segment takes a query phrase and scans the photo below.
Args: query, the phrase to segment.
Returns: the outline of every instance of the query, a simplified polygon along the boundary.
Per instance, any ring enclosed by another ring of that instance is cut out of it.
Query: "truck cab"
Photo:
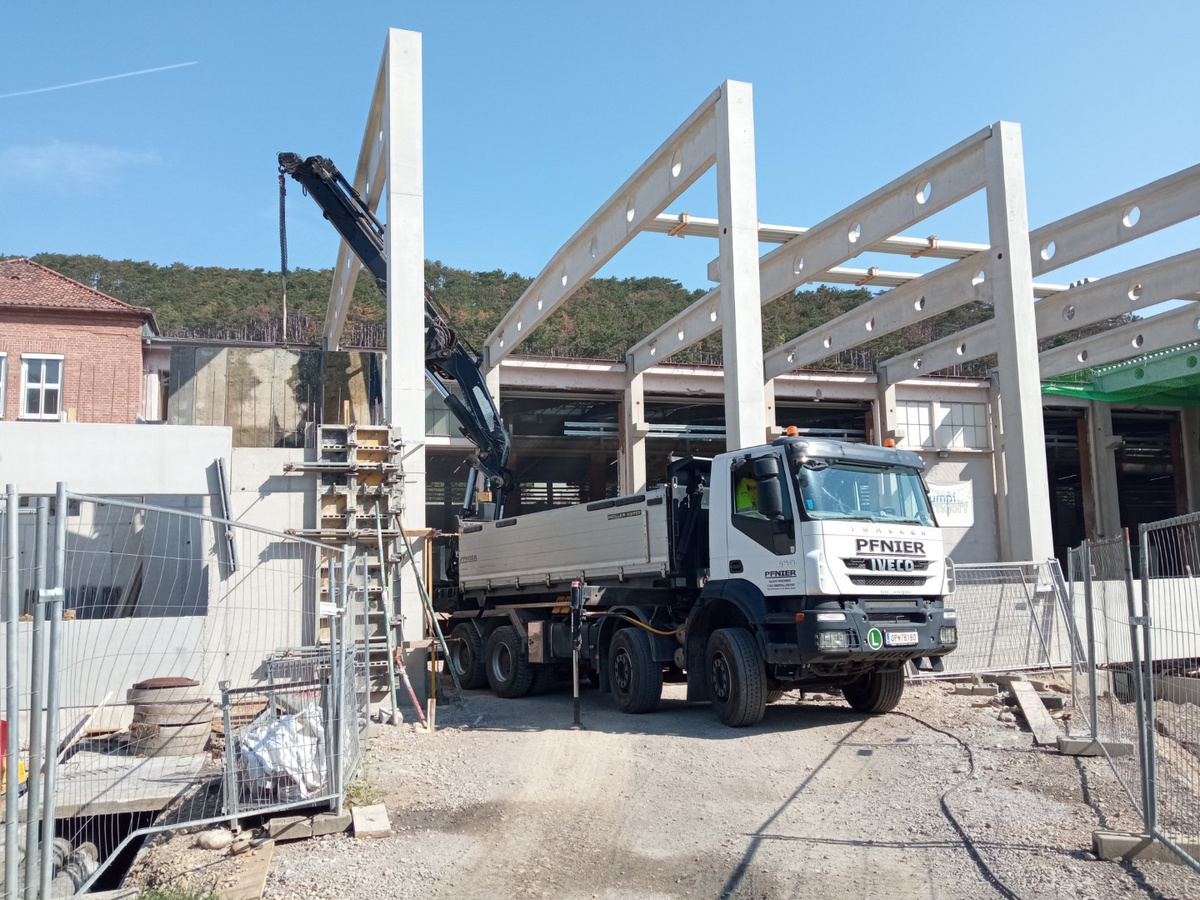
[[[755,639],[770,694],[788,687],[839,687],[855,707],[874,712],[893,708],[902,693],[905,663],[912,661],[923,670],[940,671],[942,659],[957,643],[956,614],[945,605],[954,588],[953,572],[920,473],[924,462],[913,452],[788,435],[766,446],[718,455],[713,461],[709,498],[710,567],[689,625],[688,652],[690,697],[716,700],[721,678],[712,672],[711,635],[722,628],[744,629]]]

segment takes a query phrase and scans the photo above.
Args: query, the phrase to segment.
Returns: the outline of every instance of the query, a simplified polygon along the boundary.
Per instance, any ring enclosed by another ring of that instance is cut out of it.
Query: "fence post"
[[[1095,654],[1095,631],[1093,606],[1092,573],[1090,553],[1090,542],[1085,539],[1081,546],[1081,565],[1083,573],[1085,612],[1085,624],[1087,639],[1087,658],[1088,670],[1090,735],[1092,741],[1099,741],[1097,689],[1097,670]]]
[[[18,894],[19,869],[18,850],[20,745],[19,726],[18,639],[20,613],[18,551],[19,529],[19,501],[16,485],[11,483],[6,486],[7,566],[7,585],[4,613],[6,632],[6,696],[7,740],[5,767],[5,842],[4,884],[6,900],[15,900]]]
[[[221,691],[222,717],[225,739],[224,753],[225,757],[223,774],[226,812],[230,817],[232,830],[236,833],[241,830],[238,817],[239,805],[237,778],[236,740],[232,725],[231,703],[229,694],[230,682],[224,680],[219,682],[218,686]]]
[[[1146,523],[1139,527],[1140,556],[1142,589],[1142,614],[1140,618],[1131,617],[1131,621],[1141,625],[1144,643],[1142,689],[1137,707],[1140,714],[1144,705],[1144,716],[1142,732],[1143,756],[1142,760],[1145,826],[1147,833],[1154,834],[1158,827],[1157,804],[1157,770],[1154,701],[1153,651],[1151,629],[1151,613],[1148,542]],[[1131,624],[1131,637],[1134,641],[1134,653],[1136,654],[1136,643],[1135,628]]]
[[[36,535],[34,593],[34,618],[32,635],[30,711],[29,764],[27,775],[27,789],[25,869],[25,899],[32,900],[37,897],[38,881],[38,824],[40,817],[40,797],[37,789],[41,782],[41,768],[43,733],[43,696],[46,664],[43,644],[44,640],[45,608],[41,600],[42,591],[46,588],[46,572],[48,552],[48,526],[49,498],[41,497],[36,500]]]
[[[65,593],[66,546],[68,507],[66,484],[59,482],[56,489],[55,512],[55,567],[54,588],[43,592],[38,601],[49,602],[49,639],[47,655],[47,696],[44,791],[42,805],[40,896],[44,900],[51,896],[50,887],[53,874],[53,859],[56,813],[58,719],[60,702],[59,689],[59,653]]]

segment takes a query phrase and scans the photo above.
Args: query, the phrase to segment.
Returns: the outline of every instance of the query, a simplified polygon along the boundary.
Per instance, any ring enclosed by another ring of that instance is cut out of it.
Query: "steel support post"
[[[19,817],[19,763],[20,759],[18,657],[18,636],[20,611],[19,560],[18,550],[19,530],[19,499],[15,483],[6,485],[6,516],[7,536],[6,557],[7,573],[4,610],[6,637],[6,697],[7,741],[5,765],[5,834],[4,887],[6,900],[14,900],[18,895],[19,868],[18,845]]]
[[[1004,458],[1008,489],[1008,526],[1010,551],[1016,559],[1034,559],[1052,556],[1052,536],[1033,289],[1020,126],[1013,123],[997,122],[985,147],[986,186],[991,258],[984,276],[991,281],[997,336],[999,388],[1004,397]]]
[[[239,812],[239,788],[237,782],[237,740],[233,732],[230,695],[230,681],[220,681],[218,685],[221,692],[221,707],[225,741],[223,777],[225,804],[225,812],[230,818],[231,829],[236,833],[240,831]]]
[[[752,87],[747,83],[727,81],[723,84],[716,106],[718,218],[720,225],[718,265],[721,285],[721,315],[727,450],[760,444],[766,431],[758,241],[758,229]]]
[[[31,660],[29,764],[27,778],[27,788],[25,868],[25,899],[32,900],[37,897],[39,868],[38,863],[38,829],[36,825],[40,819],[40,797],[37,787],[41,782],[41,763],[43,747],[43,711],[46,661],[44,647],[45,606],[41,601],[42,593],[46,589],[49,534],[49,498],[41,497],[36,500],[36,537],[34,582],[35,596]]]
[[[58,726],[60,702],[59,684],[61,628],[64,607],[68,502],[66,484],[59,482],[56,489],[55,508],[55,543],[54,588],[42,592],[38,601],[50,604],[47,613],[49,632],[47,655],[48,666],[46,692],[45,769],[43,787],[39,897],[50,898],[50,887],[53,875],[53,840],[55,836],[56,811]]]
[[[1086,657],[1088,668],[1090,737],[1094,741],[1099,741],[1097,692],[1098,680],[1095,652],[1095,630],[1093,604],[1092,577],[1089,542],[1085,540],[1082,545],[1081,562],[1083,573],[1085,613],[1085,628],[1087,639]]]
[[[1128,528],[1123,531],[1125,540],[1123,561],[1132,656],[1131,660],[1134,674],[1134,696],[1138,698],[1144,696],[1145,686],[1143,674],[1141,670],[1141,655],[1137,635],[1137,624],[1138,619],[1134,595],[1131,553]],[[1142,759],[1141,772],[1141,785],[1146,832],[1150,832],[1152,823],[1149,816],[1150,802],[1150,788],[1147,774],[1149,770],[1147,764],[1147,722],[1146,713],[1141,702],[1135,702],[1139,750]],[[1146,604],[1143,598],[1143,610]]]
[[[1152,613],[1153,609],[1150,594],[1147,529],[1144,523],[1139,531],[1142,594],[1141,615],[1137,621],[1141,624],[1143,639],[1143,668],[1141,700],[1138,704],[1139,714],[1144,709],[1144,726],[1141,731],[1143,746],[1142,762],[1145,828],[1148,833],[1154,834],[1158,827],[1157,802],[1157,771],[1154,699],[1155,689],[1153,667]],[[1135,650],[1137,646],[1135,629],[1131,628],[1131,636]]]

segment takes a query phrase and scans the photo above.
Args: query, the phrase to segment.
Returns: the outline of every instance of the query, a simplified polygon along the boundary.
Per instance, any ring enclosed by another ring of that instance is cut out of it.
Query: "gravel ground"
[[[840,699],[787,696],[755,728],[732,730],[721,725],[707,706],[684,703],[682,686],[668,685],[660,711],[646,716],[622,716],[605,696],[588,690],[582,702],[585,731],[570,730],[571,701],[564,693],[508,701],[472,691],[463,706],[439,706],[439,731],[416,734],[409,726],[382,727],[373,735],[361,791],[385,801],[396,833],[386,840],[355,840],[348,834],[278,845],[265,898],[428,897],[682,898],[988,898],[1200,898],[1200,877],[1178,864],[1098,862],[1089,849],[1094,828],[1137,829],[1138,819],[1104,760],[1077,760],[1032,747],[1031,736],[1005,712],[939,684],[909,685],[898,713],[870,718],[854,713]]]

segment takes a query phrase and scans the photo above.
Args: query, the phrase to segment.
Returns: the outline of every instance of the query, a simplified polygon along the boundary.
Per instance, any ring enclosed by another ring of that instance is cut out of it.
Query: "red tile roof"
[[[18,258],[0,261],[0,307],[76,310],[130,314],[140,314],[157,331],[151,310],[131,305],[95,290],[28,259]]]

